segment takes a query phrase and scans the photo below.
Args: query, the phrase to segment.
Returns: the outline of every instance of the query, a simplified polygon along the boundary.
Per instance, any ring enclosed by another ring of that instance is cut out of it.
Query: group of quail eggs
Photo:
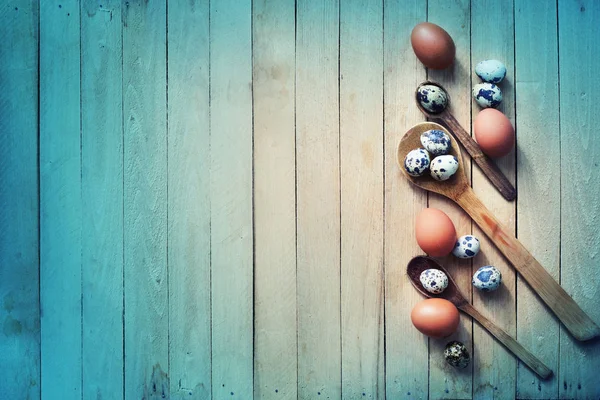
[[[504,64],[497,60],[492,59],[479,62],[475,68],[475,72],[483,82],[475,85],[472,90],[474,99],[481,108],[495,108],[501,103],[503,98],[501,88],[496,85],[503,80],[506,74],[506,68]]]
[[[487,265],[479,268],[474,274],[472,278],[472,283],[474,287],[484,292],[488,292],[496,290],[501,285],[502,277],[501,273],[495,266]],[[436,269],[426,269],[420,275],[420,281],[425,290],[433,294],[437,295],[443,292],[448,286],[449,280],[447,275],[443,271]],[[470,360],[470,356],[466,347],[463,343],[456,341],[451,341],[446,346],[444,352],[444,357],[447,362],[454,367],[462,369],[468,367]],[[458,239],[452,252],[454,256],[463,259],[469,259],[474,257],[479,253],[480,247],[480,242],[474,235],[464,235]]]
[[[448,134],[441,130],[436,129],[432,129],[422,133],[420,140],[423,148],[413,149],[405,156],[404,165],[406,171],[410,176],[417,177],[421,176],[428,170],[432,178],[438,181],[445,181],[455,174],[458,169],[459,164],[457,159],[454,155],[448,154],[451,147],[451,140]]]

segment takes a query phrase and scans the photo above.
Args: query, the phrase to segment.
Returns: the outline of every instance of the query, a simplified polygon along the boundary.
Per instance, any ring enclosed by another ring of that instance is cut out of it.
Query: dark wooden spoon
[[[419,85],[415,93],[415,99],[417,106],[424,115],[434,122],[439,123],[447,127],[464,147],[473,160],[477,163],[483,172],[490,181],[497,189],[506,200],[513,201],[516,197],[516,190],[510,182],[490,158],[486,156],[478,145],[449,111],[450,97],[448,93],[443,86],[438,83],[431,81],[425,81]],[[448,104],[440,113],[433,113],[423,108],[418,98],[419,88],[424,85],[431,85],[436,86],[447,95]]]
[[[429,298],[442,298],[451,302],[459,309],[472,317],[506,347],[510,351],[544,380],[551,376],[553,372],[531,353],[519,343],[513,337],[497,326],[484,316],[468,302],[466,298],[461,292],[449,273],[435,260],[424,256],[419,256],[412,259],[407,266],[407,273],[411,282],[416,289],[425,296]],[[437,269],[443,271],[448,277],[448,286],[441,294],[434,294],[427,291],[423,288],[420,282],[420,274],[427,269]]]
[[[411,150],[421,147],[420,137],[423,132],[432,129],[438,129],[444,131],[452,138],[454,137],[447,129],[437,123],[425,122],[416,125],[407,132],[399,143],[398,148],[397,159],[404,176],[415,185],[423,189],[440,194],[454,201],[472,218],[539,296],[561,321],[572,335],[578,340],[588,340],[600,336],[600,329],[555,280],[547,271],[507,229],[500,223],[478,198],[470,186],[464,171],[461,154],[459,146],[453,145],[450,152],[459,159],[459,166],[457,171],[448,181],[437,181],[427,174],[419,177],[411,177],[404,168],[404,159]]]

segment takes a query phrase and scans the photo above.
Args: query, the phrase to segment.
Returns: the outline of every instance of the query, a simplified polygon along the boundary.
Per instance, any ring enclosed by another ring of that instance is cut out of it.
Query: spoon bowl
[[[431,258],[423,256],[414,257],[408,264],[407,269],[407,274],[412,284],[420,293],[429,298],[442,298],[451,302],[460,310],[471,316],[485,328],[509,350],[544,380],[551,376],[553,372],[536,357],[519,343],[510,335],[493,323],[472,306],[461,292],[449,273],[435,260]],[[424,290],[420,282],[420,274],[427,269],[437,269],[445,273],[448,278],[448,286],[444,291],[438,294],[434,294]]]
[[[397,157],[398,163],[406,178],[410,180],[415,185],[426,190],[441,194],[454,200],[458,196],[470,187],[464,169],[464,164],[461,151],[454,137],[446,128],[439,124],[432,122],[424,122],[416,125],[409,130],[401,140],[398,146]],[[458,169],[452,177],[445,181],[437,181],[427,173],[417,177],[410,176],[404,167],[404,160],[407,154],[412,150],[422,147],[420,140],[421,134],[432,129],[443,131],[451,138],[450,154],[456,157],[459,163]]]

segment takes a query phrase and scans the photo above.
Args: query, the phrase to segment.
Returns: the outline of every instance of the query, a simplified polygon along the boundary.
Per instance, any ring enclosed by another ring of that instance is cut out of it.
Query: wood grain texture
[[[385,398],[384,350],[383,193],[383,3],[366,0],[343,1],[340,5],[340,136],[341,212],[341,282],[342,398]]]
[[[253,179],[252,156],[252,78],[251,1],[216,0],[210,2],[210,42],[211,154],[211,276],[212,328],[212,386],[213,398],[219,399],[235,397],[248,398],[253,394],[253,212],[252,193]]]
[[[540,262],[558,282],[559,276],[560,254],[560,192],[557,188],[557,179],[560,175],[560,157],[558,77],[558,61],[556,4],[549,4],[541,8],[533,2],[515,0],[515,78],[517,138],[517,186],[519,194],[517,208],[517,238]],[[519,275],[517,281],[517,339],[548,365],[556,373],[551,379],[541,380],[527,368],[519,367],[517,371],[517,397],[526,399],[558,398],[559,344],[559,323],[553,313],[544,306]],[[538,205],[543,198],[543,206]]]
[[[428,70],[428,79],[438,82],[447,90],[451,98],[449,111],[461,126],[469,128],[471,111],[470,102],[471,95],[470,86],[470,2],[465,0],[450,3],[443,1],[428,1],[428,21],[438,24],[450,34],[456,45],[455,61],[451,67],[445,70]],[[470,398],[472,394],[472,374],[473,362],[467,369],[456,369],[446,362],[443,355],[446,344],[454,339],[464,343],[471,355],[473,354],[472,333],[472,319],[467,315],[462,314],[459,330],[450,337],[442,339],[430,339],[429,374],[430,398]],[[471,218],[453,202],[436,194],[429,194],[428,206],[442,210],[448,215],[455,225],[457,237],[472,233]],[[443,259],[443,263],[468,299],[472,300],[471,285],[471,270],[472,260],[459,259],[451,254]],[[465,152],[461,161],[470,182],[471,161]],[[459,146],[456,141],[451,145]]]
[[[168,368],[168,310],[167,239],[167,175],[166,78],[166,6],[155,2],[130,1],[123,9],[123,56],[124,156],[124,295],[125,309],[124,315],[125,349],[125,399],[141,398],[158,398],[169,393]]]
[[[171,399],[209,399],[211,391],[211,346],[210,219],[210,143],[209,120],[209,9],[207,1],[168,1],[168,35],[167,39],[168,51],[168,262],[169,288],[169,370]]]
[[[515,121],[514,84],[514,46],[513,1],[486,0],[471,3],[471,57],[473,66],[483,59],[499,59],[507,66],[507,76],[499,85],[503,93],[503,101],[499,108],[509,119],[514,126]],[[490,335],[478,326],[474,326],[473,331],[474,348],[473,353],[474,364],[473,397],[480,398],[514,398],[516,387],[516,359]],[[483,235],[479,229],[475,229],[474,234],[481,240],[481,249],[478,261],[473,263],[473,271],[484,265],[494,265],[501,271],[503,282],[499,290],[492,293],[473,292],[473,305],[509,334],[514,336],[516,332],[516,308],[515,286],[516,274],[491,241]],[[472,183],[475,192],[483,202],[508,229],[513,235],[515,231],[516,205],[507,201],[495,189],[477,168],[473,168]],[[496,159],[497,164],[514,186],[515,182],[515,155],[514,150],[502,159]],[[494,14],[503,16],[496,23],[490,24],[490,10],[494,10]],[[476,117],[481,108],[472,100],[472,118]],[[479,78],[472,72],[472,85],[479,83]]]
[[[596,322],[600,324],[600,301],[597,275],[600,246],[600,234],[599,227],[600,209],[597,200],[600,194],[600,176],[597,172],[597,166],[600,162],[600,141],[594,133],[598,118],[592,95],[600,89],[600,80],[597,73],[597,57],[588,49],[600,39],[600,28],[597,23],[600,16],[600,3],[592,1],[560,1],[558,7],[560,92],[560,123],[561,167],[560,181],[561,209],[561,284]],[[600,348],[598,341],[586,343],[576,342],[561,325],[560,340],[560,373],[558,381],[560,398],[597,398],[600,393],[600,382],[597,377],[600,366]]]
[[[339,1],[321,0],[299,0],[297,5],[296,69],[297,223],[298,369],[298,396],[302,398],[329,397],[335,399],[341,397],[340,240],[339,99],[338,71]]]
[[[0,393],[7,398],[40,398],[40,320],[39,297],[39,247],[38,114],[38,81],[39,77],[38,52],[39,33],[38,28],[39,13],[38,4],[27,1],[8,1],[0,10],[0,36],[2,40],[0,47],[0,264],[0,322],[3,328],[0,332],[0,353],[2,358],[3,372],[0,381]]]
[[[414,221],[417,214],[428,205],[426,191],[413,187],[403,176],[396,159],[398,141],[408,129],[423,118],[414,103],[414,90],[426,77],[425,71],[415,56],[409,40],[411,30],[418,23],[426,20],[426,6],[423,2],[401,1],[385,1],[384,6],[384,122],[385,204],[384,231],[385,241],[384,257],[385,263],[385,349],[386,392],[387,398],[404,398],[409,396],[417,398],[427,398],[429,385],[427,381],[428,371],[428,340],[411,325],[410,310],[423,298],[412,286],[406,275],[406,266],[413,256],[421,253],[414,236]]]
[[[82,397],[82,351],[81,262],[82,236],[80,99],[80,34],[79,1],[71,0],[58,3],[51,2],[40,2],[40,156],[40,276],[41,362],[43,396],[49,398]]]
[[[83,335],[82,339],[83,381],[82,393],[84,398],[110,397],[119,398],[123,397],[123,333],[123,200],[122,51],[121,3],[117,1],[106,1],[101,9],[96,1],[84,1],[81,5],[81,127],[81,160],[82,238],[82,311]]]
[[[255,246],[254,347],[254,397],[264,399],[297,399],[298,362],[296,288],[296,253],[295,104],[295,1],[273,0],[253,3],[253,95],[254,117],[254,182]]]

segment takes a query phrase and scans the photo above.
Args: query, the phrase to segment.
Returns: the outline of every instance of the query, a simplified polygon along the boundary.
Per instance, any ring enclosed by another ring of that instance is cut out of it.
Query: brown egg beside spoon
[[[426,190],[440,194],[456,202],[478,225],[544,302],[549,307],[565,326],[575,339],[582,341],[589,340],[600,336],[600,329],[545,269],[514,236],[514,235],[501,224],[477,197],[470,185],[465,174],[463,165],[461,161],[455,174],[446,181],[438,181],[426,174],[419,177],[410,176],[404,168],[404,159],[411,150],[421,147],[420,137],[423,132],[433,129],[441,130],[452,138],[453,134],[439,124],[431,122],[423,122],[414,126],[403,136],[398,145],[397,160],[403,174],[412,184]],[[450,151],[458,160],[463,160],[459,146],[451,146]]]
[[[407,266],[407,274],[412,284],[420,293],[429,298],[442,298],[451,302],[460,310],[471,316],[485,328],[505,346],[510,351],[543,379],[546,379],[554,373],[536,357],[519,343],[510,335],[489,320],[470,304],[461,292],[451,276],[438,262],[431,258],[423,256],[419,256],[412,259]],[[444,291],[438,294],[431,293],[423,289],[420,282],[420,274],[427,269],[436,269],[445,273],[448,278],[448,286]]]
[[[454,135],[467,151],[471,157],[479,166],[486,176],[506,200],[511,201],[516,198],[516,190],[506,177],[494,163],[491,159],[484,154],[479,146],[460,124],[450,112],[448,108],[450,103],[450,96],[443,86],[438,83],[431,81],[425,81],[419,85],[415,93],[415,99],[417,106],[422,113],[432,121],[446,126]],[[446,105],[440,112],[434,113],[424,108],[419,98],[419,89],[426,85],[437,86],[445,94],[447,101]]]

